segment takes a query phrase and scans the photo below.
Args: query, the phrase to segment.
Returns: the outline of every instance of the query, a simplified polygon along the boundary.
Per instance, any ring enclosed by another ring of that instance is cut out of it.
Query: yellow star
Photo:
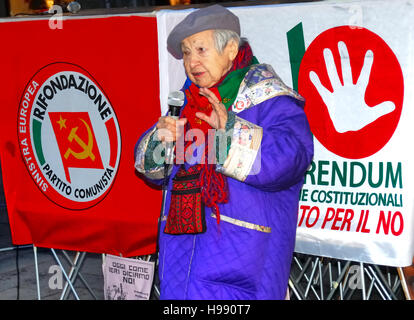
[[[60,116],[59,122],[58,120],[57,122],[60,126],[60,130],[62,130],[62,128],[66,128],[66,120],[68,119],[63,119],[61,115]]]

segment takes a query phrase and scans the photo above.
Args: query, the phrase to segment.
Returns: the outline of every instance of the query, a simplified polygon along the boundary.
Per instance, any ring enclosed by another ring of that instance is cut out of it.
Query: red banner
[[[0,153],[4,186],[13,244],[33,244],[43,247],[131,256],[151,253],[155,250],[156,224],[161,202],[161,192],[145,185],[134,170],[134,146],[140,136],[160,115],[159,95],[157,31],[155,17],[126,16],[71,19],[64,19],[58,28],[51,26],[48,19],[6,22],[0,23],[0,32],[4,46],[0,52],[1,88],[0,102],[2,107],[0,143]]]

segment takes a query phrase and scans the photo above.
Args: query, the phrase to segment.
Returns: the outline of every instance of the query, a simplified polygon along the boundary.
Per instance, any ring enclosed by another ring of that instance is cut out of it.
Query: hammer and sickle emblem
[[[86,122],[82,119],[79,119],[82,121],[86,128],[88,133],[88,140],[87,145],[77,134],[78,127],[76,127],[72,128],[70,133],[68,137],[69,142],[72,142],[74,139],[77,143],[77,144],[81,146],[83,150],[82,152],[75,152],[69,147],[65,153],[64,156],[65,159],[68,159],[69,155],[73,155],[76,159],[85,159],[89,157],[93,162],[95,160],[95,156],[92,152],[93,146],[93,137],[92,132],[90,128]]]

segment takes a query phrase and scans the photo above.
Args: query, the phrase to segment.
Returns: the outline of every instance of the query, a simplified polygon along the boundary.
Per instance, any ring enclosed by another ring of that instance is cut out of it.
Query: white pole
[[[38,300],[41,300],[40,291],[39,273],[38,268],[37,252],[37,248],[34,244],[33,246],[34,257],[35,265],[36,282],[37,290],[37,294]]]

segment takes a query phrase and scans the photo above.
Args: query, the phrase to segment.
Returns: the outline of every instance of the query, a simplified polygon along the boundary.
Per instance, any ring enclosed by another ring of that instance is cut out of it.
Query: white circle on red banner
[[[85,69],[70,63],[59,62],[47,65],[38,71],[28,83],[21,98],[18,115],[18,137],[21,154],[29,174],[38,188],[49,200],[62,207],[74,210],[80,210],[90,208],[100,202],[108,193],[114,182],[119,166],[121,150],[121,135],[115,112],[107,96],[94,78]]]

